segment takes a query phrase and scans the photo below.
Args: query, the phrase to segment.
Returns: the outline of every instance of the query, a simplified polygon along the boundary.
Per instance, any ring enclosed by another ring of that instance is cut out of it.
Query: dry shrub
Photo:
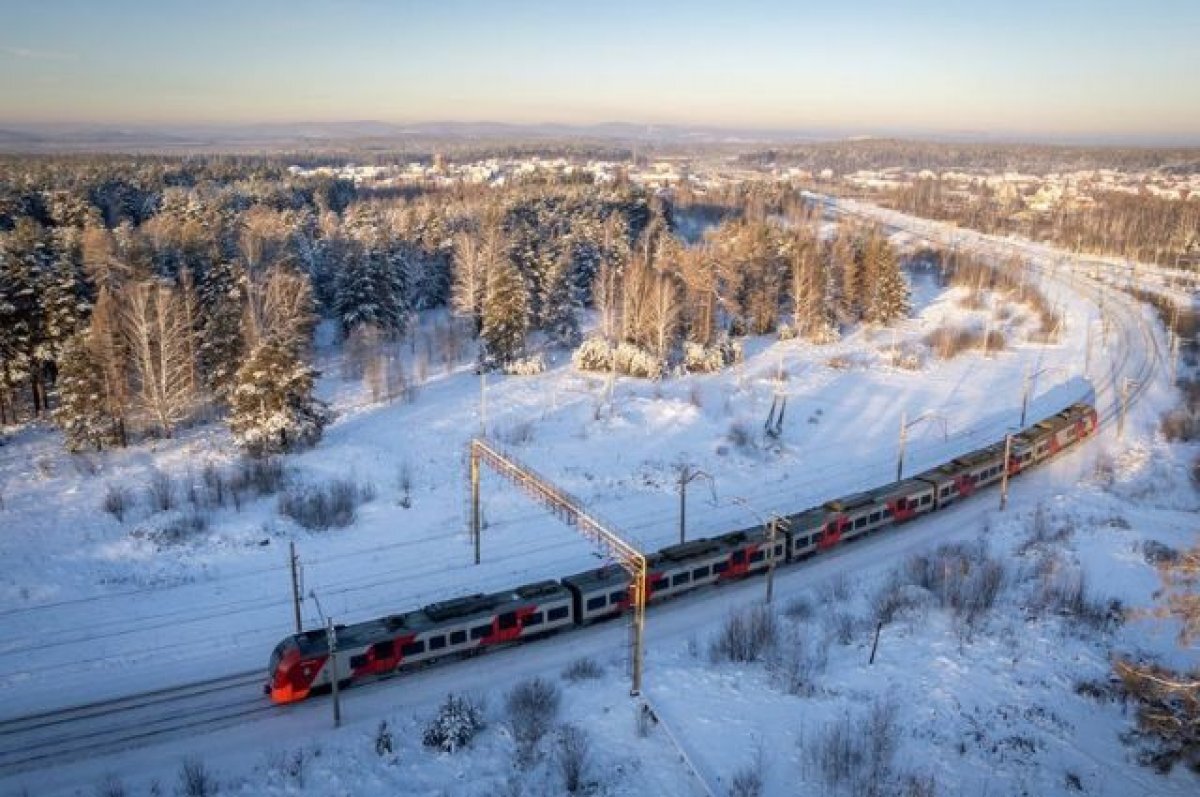
[[[778,644],[780,632],[779,625],[774,614],[768,606],[757,605],[751,608],[733,612],[728,615],[721,629],[708,648],[712,661],[749,662],[761,660]]]

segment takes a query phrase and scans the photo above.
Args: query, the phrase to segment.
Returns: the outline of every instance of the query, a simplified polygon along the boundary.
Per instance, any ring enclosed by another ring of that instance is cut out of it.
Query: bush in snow
[[[881,797],[898,793],[898,779],[893,767],[898,740],[897,705],[892,700],[877,698],[862,715],[853,717],[847,714],[827,725],[822,736],[813,744],[807,746],[805,751],[830,792]]]
[[[550,731],[558,711],[561,699],[560,691],[554,683],[540,678],[533,678],[519,683],[507,694],[506,705],[510,728],[517,746],[518,762],[526,766],[534,761],[537,743]]]
[[[816,678],[825,672],[827,666],[829,643],[827,638],[806,637],[798,628],[791,628],[782,633],[780,642],[767,653],[767,669],[775,685],[787,694],[795,696],[812,696],[816,691]]]
[[[148,489],[148,496],[151,507],[158,511],[169,511],[175,507],[175,491],[173,481],[169,474],[156,470],[150,477]]]
[[[639,378],[657,379],[662,377],[665,369],[665,364],[663,360],[646,350],[629,343],[620,343],[613,354],[613,367],[616,372]]]
[[[504,364],[503,372],[510,375],[527,376],[537,375],[544,372],[546,367],[545,358],[540,354],[536,354]]]
[[[448,753],[453,753],[469,744],[474,737],[484,726],[482,707],[467,697],[457,697],[450,693],[440,708],[438,713],[424,729],[423,738],[423,745]]]
[[[377,729],[375,738],[374,747],[376,754],[382,756],[393,753],[393,737],[386,721],[381,721]]]
[[[124,797],[127,793],[126,789],[122,781],[116,775],[110,774],[104,777],[101,782],[96,788],[96,793],[97,797]]]
[[[780,630],[776,617],[768,606],[757,605],[748,609],[738,610],[728,615],[721,629],[711,642],[709,649],[710,657],[713,661],[750,662],[763,659],[778,643]]]
[[[573,682],[583,680],[599,679],[603,673],[603,667],[592,658],[583,657],[574,660],[563,670],[562,677],[566,680]]]
[[[560,727],[558,735],[558,753],[557,762],[563,778],[565,792],[569,794],[577,794],[584,785],[584,778],[590,754],[590,742],[587,732],[575,725],[565,724]]]
[[[610,372],[613,367],[613,350],[609,343],[602,338],[589,337],[577,348],[572,357],[572,362],[577,369],[582,371],[603,372]]]
[[[283,452],[315,444],[332,417],[325,405],[313,396],[313,387],[317,372],[302,361],[290,347],[279,341],[269,340],[256,347],[238,371],[230,402],[229,424],[236,442],[254,457]]]
[[[689,341],[684,343],[683,350],[683,367],[687,373],[713,373],[721,370],[726,364],[724,352],[718,347],[706,347],[696,343]]]
[[[189,758],[182,763],[179,775],[179,790],[183,797],[210,797],[218,792],[218,785],[216,779],[205,767],[199,759]]]
[[[311,530],[320,530],[345,527],[354,522],[356,506],[375,498],[375,489],[371,484],[357,483],[348,479],[337,479],[321,485],[296,485],[285,490],[278,498],[278,512],[292,519],[304,528]]]
[[[106,488],[105,494],[102,500],[102,508],[105,512],[114,516],[119,522],[123,522],[128,509],[132,502],[132,495],[128,489],[119,485],[108,484]]]

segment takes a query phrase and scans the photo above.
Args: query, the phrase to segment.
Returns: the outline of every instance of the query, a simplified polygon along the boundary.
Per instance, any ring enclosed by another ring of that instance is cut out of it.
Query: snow
[[[903,767],[936,778],[940,793],[1060,794],[1074,773],[1089,794],[1194,794],[1196,778],[1181,772],[1164,778],[1138,766],[1118,736],[1131,722],[1120,706],[1075,695],[1076,680],[1107,678],[1111,650],[1147,650],[1186,663],[1168,623],[1131,621],[1106,634],[1082,633],[1063,618],[1026,615],[1027,583],[1006,586],[998,608],[969,640],[942,610],[884,627],[875,665],[866,665],[872,634],[859,628],[848,646],[834,642],[815,696],[782,695],[763,665],[712,664],[706,645],[730,610],[761,599],[763,584],[753,581],[684,597],[649,612],[646,692],[665,726],[639,737],[626,674],[627,628],[611,623],[344,693],[345,728],[330,732],[329,701],[315,700],[214,732],[0,779],[0,790],[69,795],[113,771],[143,791],[155,780],[170,790],[183,755],[200,756],[231,794],[357,793],[487,794],[508,788],[513,746],[502,719],[503,692],[530,674],[555,678],[574,657],[591,656],[606,666],[601,679],[565,684],[561,717],[585,728],[593,741],[593,773],[615,794],[724,794],[730,775],[764,751],[766,793],[826,793],[808,753],[825,726],[883,694],[897,701]],[[466,530],[465,444],[479,430],[480,380],[466,362],[431,372],[411,403],[372,404],[363,385],[342,380],[338,350],[323,347],[319,391],[339,415],[317,448],[285,460],[291,479],[308,484],[344,477],[376,487],[349,528],[310,534],[278,514],[273,496],[213,510],[207,528],[181,544],[164,544],[152,533],[183,512],[151,513],[144,495],[150,476],[236,467],[232,440],[217,424],[184,431],[176,438],[100,455],[68,456],[56,435],[36,426],[17,430],[0,449],[0,560],[0,719],[264,667],[273,644],[292,630],[286,543],[295,540],[305,571],[304,621],[314,627],[325,613],[347,623],[458,595],[559,576],[596,565],[595,549],[498,480],[485,475],[483,564],[474,566]],[[1137,374],[1152,353],[1141,334],[1160,335],[1145,313],[1127,310],[1102,346],[1098,307],[1067,277],[1045,276],[1045,290],[1069,315],[1060,343],[1030,344],[1018,306],[1006,323],[1010,349],[923,362],[914,372],[886,366],[892,347],[916,346],[939,323],[982,324],[984,316],[922,276],[915,277],[914,315],[892,331],[863,329],[825,346],[763,338],[747,340],[744,363],[720,373],[648,381],[580,374],[563,353],[549,355],[545,373],[487,377],[488,433],[646,550],[678,539],[675,463],[684,460],[714,476],[715,491],[698,482],[689,490],[688,538],[754,525],[755,513],[790,512],[895,478],[898,427],[910,419],[905,475],[1000,438],[1018,423],[1025,373],[1039,373],[1028,413],[1032,419],[1092,393],[1111,416],[1121,374]],[[1122,440],[1115,431],[1014,483],[1010,511],[1000,515],[991,492],[921,522],[777,571],[776,605],[807,595],[820,610],[806,632],[820,634],[834,622],[830,584],[849,577],[853,590],[840,609],[865,618],[868,598],[911,553],[981,537],[1018,572],[1031,566],[1017,554],[1037,505],[1076,530],[1060,543],[1062,560],[1085,571],[1098,596],[1150,606],[1158,577],[1138,552],[1145,538],[1182,548],[1193,539],[1197,496],[1185,473],[1195,448],[1166,445],[1154,432],[1159,414],[1175,400],[1160,368],[1132,409]],[[449,691],[483,695],[489,724],[467,751],[440,755],[420,747],[420,730]],[[108,485],[127,485],[137,503],[123,523],[98,510]],[[779,445],[759,434],[774,396],[788,395],[786,427]],[[550,741],[545,760],[525,779],[535,793],[557,793]],[[374,730],[383,718],[392,726],[397,751],[381,759],[374,751]],[[299,750],[308,751],[303,785],[279,763]],[[405,464],[412,473],[411,508],[402,507],[398,473]],[[1083,372],[1089,327],[1096,345],[1089,375]],[[700,773],[697,780],[665,731],[667,727]],[[735,443],[735,426],[748,431],[749,445]],[[1096,474],[1111,462],[1111,483]]]

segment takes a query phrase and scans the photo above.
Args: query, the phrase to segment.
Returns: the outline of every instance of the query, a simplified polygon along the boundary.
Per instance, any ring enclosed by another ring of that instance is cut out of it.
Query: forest
[[[293,176],[280,158],[241,156],[169,157],[63,156],[0,160],[0,424],[47,417],[61,427],[68,450],[101,449],[148,437],[166,437],[191,424],[223,419],[246,452],[260,456],[313,443],[331,416],[314,394],[313,332],[323,319],[335,328],[340,341],[368,371],[411,331],[416,314],[445,307],[453,320],[450,332],[478,340],[478,370],[539,371],[545,347],[574,348],[577,367],[658,379],[674,371],[718,370],[739,357],[738,337],[765,334],[829,341],[848,323],[886,324],[908,313],[908,289],[895,251],[875,229],[847,226],[823,237],[815,213],[783,186],[751,183],[707,194],[647,191],[622,180],[608,186],[538,174],[497,187],[371,188],[344,179]]]

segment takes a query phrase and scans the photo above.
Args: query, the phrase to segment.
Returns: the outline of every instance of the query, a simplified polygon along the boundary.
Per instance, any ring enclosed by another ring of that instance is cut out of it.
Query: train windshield
[[[268,671],[268,677],[272,678],[276,671],[284,654],[292,644],[292,640],[289,639],[276,646],[271,656]]]

